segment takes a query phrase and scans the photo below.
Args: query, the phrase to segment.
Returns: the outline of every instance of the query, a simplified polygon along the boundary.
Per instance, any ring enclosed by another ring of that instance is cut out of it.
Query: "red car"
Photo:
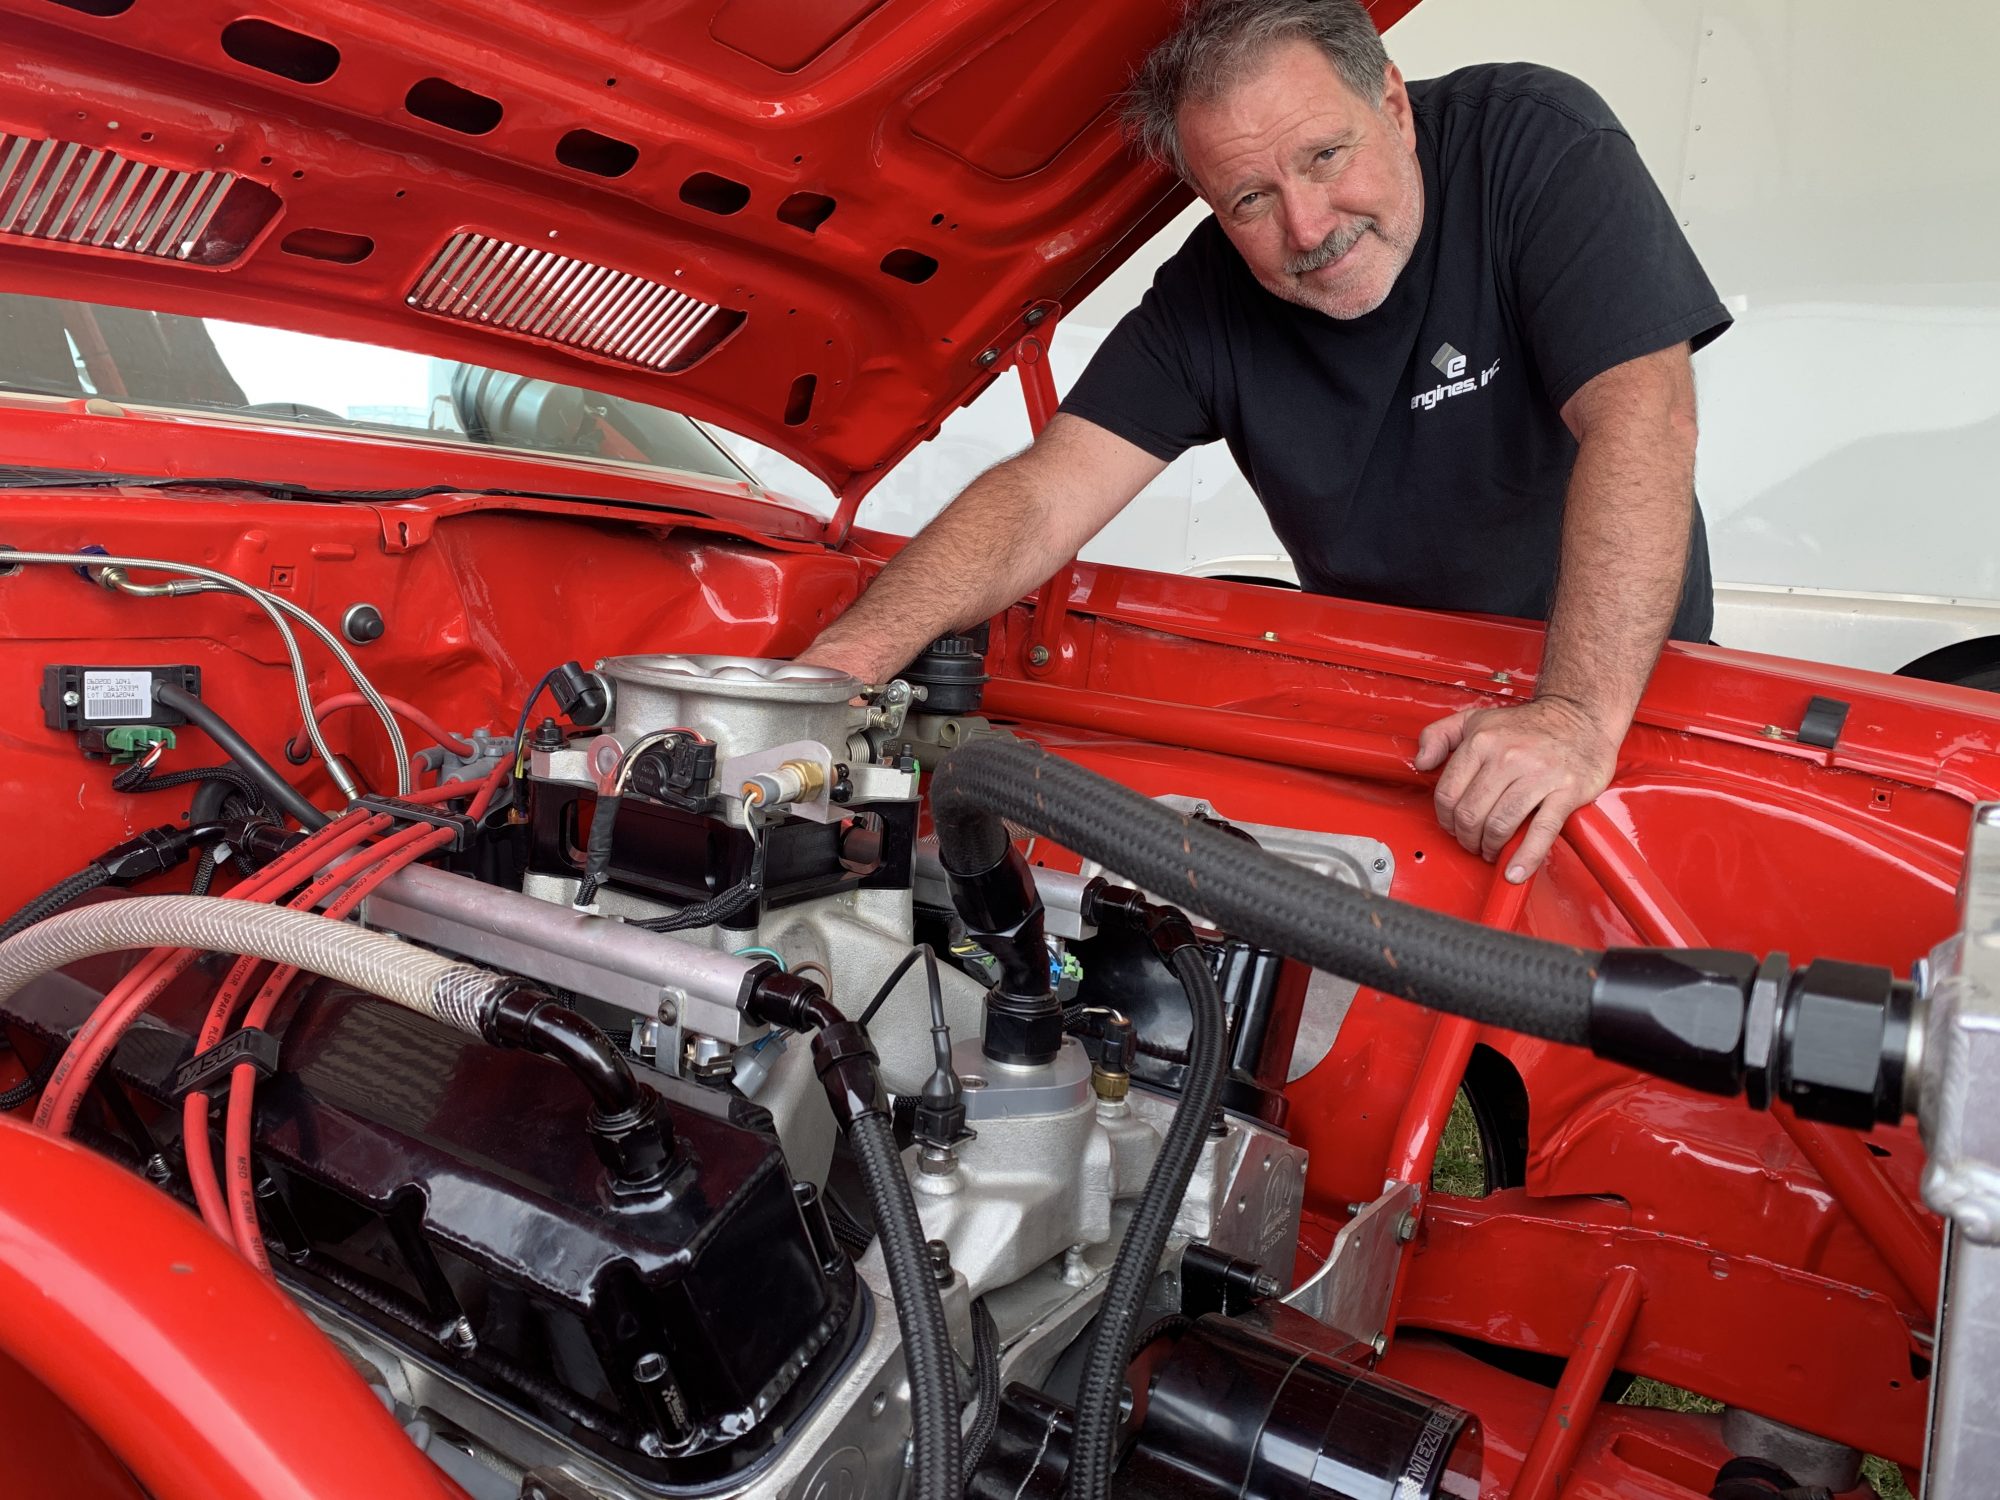
[[[876,0],[209,6],[150,0],[0,0],[0,526],[6,782],[17,812],[0,965],[8,1118],[0,1130],[0,1386],[10,1495],[303,1497],[768,1495],[1704,1496],[1867,1491],[1930,1467],[1931,1494],[1990,1494],[1977,1321],[1987,1226],[1976,1099],[1990,889],[1972,809],[2000,791],[2000,706],[1977,692],[1669,645],[1606,793],[1522,888],[1440,835],[1413,739],[1436,716],[1533,692],[1539,629],[1087,565],[879,685],[790,661],[899,544],[858,524],[868,487],[981,388],[1017,374],[1037,426],[1056,401],[1042,342],[1057,319],[1185,201],[1123,145],[1106,105],[1175,7]],[[805,466],[842,498],[818,516],[757,482],[753,445]]]

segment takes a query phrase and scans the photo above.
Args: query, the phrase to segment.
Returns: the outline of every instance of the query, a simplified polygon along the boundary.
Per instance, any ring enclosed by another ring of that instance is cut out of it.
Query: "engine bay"
[[[909,1376],[869,1204],[822,1086],[814,1050],[743,1002],[778,975],[815,975],[830,994],[875,996],[860,1014],[892,1109],[942,1306],[970,1357],[975,1319],[992,1371],[967,1371],[991,1407],[1003,1381],[1075,1386],[1079,1345],[1185,1087],[1190,1021],[1170,971],[1141,931],[1099,930],[1083,899],[1104,877],[1051,871],[1034,883],[1032,931],[971,935],[951,904],[935,838],[918,839],[917,749],[1000,734],[977,716],[978,676],[942,679],[932,714],[926,673],[965,648],[954,639],[886,690],[791,661],[701,656],[620,657],[550,675],[570,727],[545,714],[526,737],[526,754],[441,868],[410,863],[379,884],[358,910],[368,926],[533,982],[625,1050],[640,1085],[657,1093],[669,1167],[634,1187],[591,1152],[590,1101],[558,1067],[307,975],[270,1013],[283,1055],[258,1103],[254,1191],[276,1265],[410,1427],[443,1416],[487,1445],[472,1470],[443,1459],[475,1495],[516,1496],[526,1475],[552,1466],[621,1492],[820,1492],[836,1473],[859,1494],[895,1494],[909,1419]],[[1233,1019],[1229,1101],[1208,1118],[1141,1321],[1172,1319],[1206,1298],[1218,1315],[1290,1289],[1307,1159],[1285,1136],[1283,1089],[1301,997],[1283,1002],[1278,954],[1188,930]],[[1299,1313],[1253,1351],[1313,1350],[1313,1369],[1397,1419],[1344,1455],[1375,1493],[1473,1494],[1478,1470],[1476,1423],[1336,1358],[1353,1340]],[[84,1137],[143,1171],[188,1153],[176,1132],[210,977],[196,972],[152,1005],[119,1054],[103,1122]],[[5,1014],[15,1052],[39,1070],[122,976],[110,958],[21,991]],[[1052,1016],[989,1013],[994,975],[1025,955],[980,947],[979,937],[1023,943],[1051,978]],[[491,755],[440,765],[444,789],[492,781]],[[363,799],[426,828],[449,804]],[[1385,854],[1333,850],[1340,873],[1361,885]],[[1202,1356],[1230,1363],[1231,1333]]]
[[[274,673],[136,638],[83,662],[45,660],[41,757],[75,753],[129,802],[171,790],[189,814],[108,850],[91,889],[60,881],[9,924],[10,940],[69,944],[0,974],[0,1021],[39,1119],[152,1181],[273,1272],[425,1455],[474,1499],[655,1495],[1475,1495],[1495,1464],[1474,1368],[1511,1336],[1494,1319],[1459,1321],[1419,1253],[1480,1257],[1477,1213],[1359,1141],[1413,1128],[1429,1069],[1472,1098],[1487,1179],[1510,1214],[1549,1128],[1535,1060],[1580,1057],[1605,1080],[1668,1079],[1754,1121],[1732,1093],[1812,1130],[1896,1125],[1920,1096],[1922,1004],[1886,967],[1704,950],[1667,959],[1596,918],[1529,938],[1491,901],[1478,927],[1394,898],[1449,908],[1449,862],[1370,802],[1194,755],[1106,760],[1106,745],[1023,725],[1016,684],[986,678],[991,643],[948,637],[888,684],[869,684],[767,652],[584,652],[482,716],[439,662],[440,711],[396,699],[363,736],[373,686],[331,710],[321,688],[302,719],[240,690]],[[22,581],[126,611],[168,560],[84,561],[85,584],[23,550]],[[1805,1307],[1844,1277],[1880,1283],[1835,1236],[1812,1273],[1752,1287]],[[1600,1240],[1609,1298],[1632,1240],[1580,1195],[1542,1224]],[[1854,1421],[1800,1427],[1806,1387],[1762,1419],[1837,1465]],[[1649,1457],[1661,1493],[1734,1451],[1707,1429],[1674,1435],[1698,1457]],[[1872,1290],[1854,1302],[1905,1369],[1904,1312]],[[1444,1012],[1428,1045],[1395,1040],[1407,998]],[[1516,1099],[1473,1038],[1512,1034]],[[124,891],[165,873],[193,865],[188,897]],[[198,730],[226,751],[216,767],[168,751]],[[1757,1274],[1736,1250],[1708,1250],[1703,1277]],[[1729,1034],[1677,1022],[1681,1005],[1722,1006]],[[756,554],[707,547],[709,568],[764,569]],[[685,633],[725,647],[754,636],[713,626]],[[182,606],[243,616],[244,588],[236,596]],[[274,788],[315,787],[304,818]],[[1441,1111],[1409,1148],[1435,1154]],[[394,722],[436,741],[411,755]],[[818,563],[779,569],[792,591]]]

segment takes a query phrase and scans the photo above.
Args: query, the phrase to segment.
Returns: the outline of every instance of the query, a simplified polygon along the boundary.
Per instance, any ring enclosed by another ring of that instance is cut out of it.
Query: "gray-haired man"
[[[1546,68],[1495,64],[1407,86],[1356,0],[1210,0],[1145,62],[1128,99],[1128,118],[1144,148],[1178,168],[1214,212],[1162,268],[1148,297],[1120,323],[1034,446],[969,485],[804,655],[880,681],[936,635],[991,615],[1050,575],[1184,449],[1222,438],[1260,498],[1309,590],[1396,604],[1548,619],[1547,645],[1533,702],[1451,715],[1423,731],[1418,766],[1439,767],[1438,817],[1465,847],[1491,859],[1527,824],[1510,880],[1538,867],[1570,812],[1602,792],[1664,638],[1706,639],[1713,614],[1706,542],[1692,488],[1696,420],[1689,353],[1728,327],[1728,317],[1618,121],[1587,86]]]

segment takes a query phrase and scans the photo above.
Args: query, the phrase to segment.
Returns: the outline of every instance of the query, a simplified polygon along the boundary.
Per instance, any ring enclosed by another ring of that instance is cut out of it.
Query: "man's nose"
[[[1339,227],[1341,216],[1315,184],[1284,188],[1281,194],[1289,253],[1300,255],[1315,249]]]

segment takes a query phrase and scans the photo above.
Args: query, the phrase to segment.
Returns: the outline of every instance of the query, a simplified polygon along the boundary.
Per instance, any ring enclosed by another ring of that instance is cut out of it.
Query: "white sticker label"
[[[153,679],[149,672],[111,671],[88,671],[83,674],[83,716],[86,721],[143,719],[152,716]]]

